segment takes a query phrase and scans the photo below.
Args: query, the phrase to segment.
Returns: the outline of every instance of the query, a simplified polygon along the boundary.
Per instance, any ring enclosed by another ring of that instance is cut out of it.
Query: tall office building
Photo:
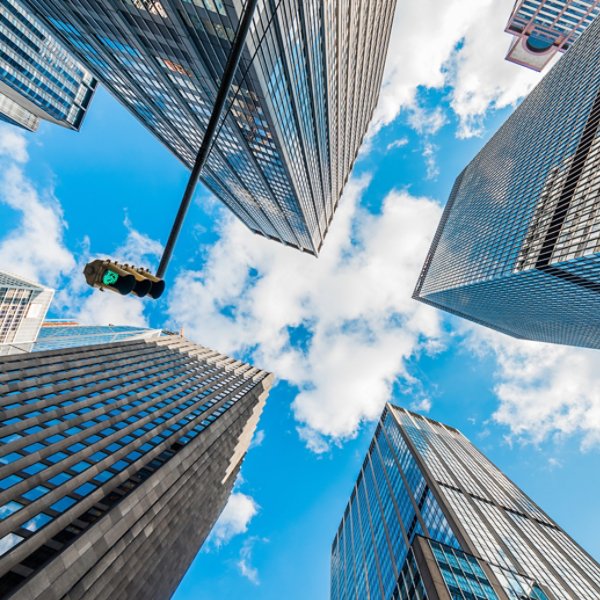
[[[273,381],[270,374],[168,333],[154,330],[65,326],[49,327],[33,352],[7,357],[0,361],[0,395],[2,436],[0,442],[0,594],[1,598],[110,600],[125,599],[163,600],[171,596],[225,505]]]
[[[96,86],[96,81],[89,72],[62,47],[37,18],[18,0],[0,0],[0,119],[31,131],[36,130],[41,119],[75,130],[79,129]]]
[[[514,36],[506,60],[540,71],[547,65],[556,53],[566,51],[600,12],[600,0],[517,0],[506,27],[505,31]]]
[[[415,289],[414,298],[518,338],[600,348],[600,133],[600,19],[596,19],[457,178]]]
[[[0,271],[0,356],[10,354],[29,351],[36,340],[41,326],[53,297],[54,291],[39,284],[5,272]]]
[[[331,558],[331,600],[351,599],[370,600],[597,600],[600,596],[600,566],[456,429],[388,404],[383,413],[333,543]]]
[[[227,114],[203,174],[203,181],[252,231],[313,254],[319,252],[378,98],[396,0],[353,2],[342,0],[260,0],[227,105]],[[128,109],[188,166],[192,166],[206,126],[244,4],[241,0],[124,0],[116,3],[103,0],[27,0],[28,4]]]

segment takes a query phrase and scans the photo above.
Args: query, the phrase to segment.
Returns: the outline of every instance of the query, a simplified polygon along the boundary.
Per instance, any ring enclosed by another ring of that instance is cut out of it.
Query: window
[[[2,506],[0,509],[0,519],[4,519],[8,517],[22,508],[22,506],[19,502],[11,501]]]
[[[76,502],[74,499],[68,496],[64,496],[64,497],[50,506],[50,508],[58,512],[63,513]]]
[[[72,466],[70,468],[78,473],[82,472],[91,466],[91,464],[85,461],[80,461],[80,462]]]
[[[3,555],[23,540],[23,537],[20,536],[13,533],[10,533],[0,539],[0,555]]]
[[[21,477],[15,475],[11,475],[1,480],[0,481],[0,488],[3,489],[7,489],[18,483],[23,480]]]
[[[45,469],[46,467],[47,466],[41,463],[35,463],[23,469],[22,470],[29,475],[33,475]]]
[[[52,517],[44,513],[40,513],[22,525],[23,528],[28,530],[34,532],[40,529],[45,525],[52,520]]]
[[[43,486],[37,486],[29,491],[23,494],[23,497],[30,501],[33,501],[41,497],[50,491],[49,489]]]
[[[70,475],[66,473],[60,473],[48,480],[52,485],[58,486],[71,478],[71,475]]]
[[[75,493],[76,493],[82,496],[86,496],[96,489],[97,486],[89,482],[87,482],[82,485],[76,489],[75,488]]]

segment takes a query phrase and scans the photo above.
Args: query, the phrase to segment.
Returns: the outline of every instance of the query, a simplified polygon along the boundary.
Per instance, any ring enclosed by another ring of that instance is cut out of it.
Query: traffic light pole
[[[232,46],[217,94],[214,106],[207,127],[176,216],[156,274],[159,279],[163,278],[169,262],[200,175],[208,157],[230,88],[237,68],[258,0],[247,0],[245,9]]]

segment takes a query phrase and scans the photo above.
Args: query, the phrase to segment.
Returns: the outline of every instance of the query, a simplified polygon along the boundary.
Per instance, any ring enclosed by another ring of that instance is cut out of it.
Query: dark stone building
[[[0,597],[17,599],[165,599],[171,596],[225,506],[272,383],[272,375],[174,335],[156,331],[133,330],[128,338],[123,327],[104,334],[101,328],[76,328],[58,328],[55,335],[59,349],[39,351],[3,358],[0,364]],[[121,341],[77,346],[77,332],[89,343],[106,335],[118,335]],[[51,346],[52,336],[44,336],[43,347]]]

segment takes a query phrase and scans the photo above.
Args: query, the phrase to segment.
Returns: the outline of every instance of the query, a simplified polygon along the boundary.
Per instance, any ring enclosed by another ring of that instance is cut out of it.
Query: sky
[[[384,404],[391,401],[458,428],[594,557],[600,559],[600,528],[598,463],[600,450],[600,372],[595,351],[519,341],[447,315],[411,299],[413,288],[455,177],[538,81],[541,75],[503,60],[511,38],[503,31],[513,0],[400,0],[398,5],[380,99],[364,144],[318,259],[252,234],[200,185],[167,274],[167,293],[157,302],[90,291],[81,274],[86,261],[105,255],[155,269],[189,172],[104,89],[99,89],[79,134],[46,124],[32,135],[4,125],[0,132],[0,267],[37,280],[58,289],[50,317],[74,317],[82,323],[144,325],[180,330],[193,341],[252,362],[278,376],[229,504],[177,591],[175,600],[203,600],[239,597],[258,599],[326,599],[329,594],[329,549]]]

